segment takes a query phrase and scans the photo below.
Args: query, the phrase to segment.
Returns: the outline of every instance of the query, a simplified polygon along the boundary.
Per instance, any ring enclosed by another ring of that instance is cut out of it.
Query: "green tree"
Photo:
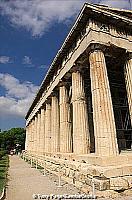
[[[0,148],[4,150],[7,150],[8,152],[12,149],[16,148],[16,145],[17,147],[19,143],[19,150],[20,148],[23,149],[25,148],[25,129],[23,128],[13,128],[7,131],[0,132]]]

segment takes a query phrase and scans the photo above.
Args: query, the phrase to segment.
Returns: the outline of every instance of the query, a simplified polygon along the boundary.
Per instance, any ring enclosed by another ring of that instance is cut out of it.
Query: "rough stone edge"
[[[101,191],[96,189],[95,192],[95,198],[100,199],[100,198],[106,200],[104,199],[109,198],[113,199],[118,198],[118,199],[122,197],[123,197],[118,191],[111,190],[109,189]],[[61,180],[65,181],[66,183],[71,184],[75,187],[81,192],[82,192],[86,194],[90,194],[90,196],[92,196],[91,192],[92,188],[92,186],[88,185],[87,186],[85,185],[81,185],[82,183],[80,182],[78,186],[77,182],[79,181],[75,181],[75,183],[73,183],[74,181],[73,179],[69,177],[61,176]],[[58,173],[60,172],[52,171],[51,169],[47,168],[46,171],[49,171],[47,172],[54,174],[52,175],[58,176]],[[123,190],[126,191],[123,196],[126,197],[130,195],[126,194],[125,193],[128,191],[128,192],[132,190],[130,189],[131,190]],[[86,186],[86,188],[84,187]]]

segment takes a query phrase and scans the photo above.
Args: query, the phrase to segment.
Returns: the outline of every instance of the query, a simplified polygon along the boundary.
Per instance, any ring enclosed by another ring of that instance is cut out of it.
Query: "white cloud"
[[[22,64],[23,62],[23,64],[27,64],[31,65],[32,63],[32,61],[30,57],[28,56],[24,56]]]
[[[0,63],[2,64],[6,64],[10,62],[10,57],[6,56],[0,56]]]
[[[31,32],[32,36],[41,36],[55,23],[53,22],[65,23],[78,13],[81,7],[86,0],[12,0],[8,1],[4,0],[0,2],[1,13],[4,15],[7,15],[12,24],[18,27],[22,27]],[[89,2],[98,3],[120,8],[125,8],[129,9],[130,7],[129,1],[132,1],[132,0],[87,0],[87,2]]]
[[[30,31],[33,36],[39,35],[40,36],[46,31],[47,31],[54,22],[60,22],[64,23],[65,22],[77,14],[85,0],[76,0],[78,1],[72,0],[65,1],[63,0],[52,0],[48,1],[44,0],[22,0],[24,1],[18,0],[14,0],[12,1],[2,1],[0,2],[0,6],[2,14],[9,16],[9,19],[13,25],[26,28],[26,30]]]
[[[0,73],[0,86],[4,88],[6,92],[5,96],[0,96],[0,116],[7,116],[7,117],[11,115],[13,116],[24,117],[35,95],[37,90],[38,90],[38,86],[33,85],[31,82],[26,82],[20,83],[20,81],[11,75],[9,74],[4,74]]]

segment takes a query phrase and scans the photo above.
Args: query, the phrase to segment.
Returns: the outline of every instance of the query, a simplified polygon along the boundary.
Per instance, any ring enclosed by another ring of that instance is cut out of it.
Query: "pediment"
[[[131,10],[127,10],[121,9],[113,8],[106,6],[94,4],[85,3],[83,9],[82,8],[83,14],[82,16],[85,15],[86,12],[87,16],[91,17],[91,16],[96,19],[103,20],[107,20],[114,23],[117,23],[118,20],[118,26],[121,22],[121,25],[125,24],[131,26],[132,26],[132,12]]]

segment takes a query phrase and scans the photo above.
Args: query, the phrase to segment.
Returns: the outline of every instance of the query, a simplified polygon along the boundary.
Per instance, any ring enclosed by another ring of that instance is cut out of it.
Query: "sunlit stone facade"
[[[27,155],[36,159],[52,161],[52,165],[55,165],[56,161],[63,165],[67,160],[67,169],[69,166],[68,161],[73,163],[76,167],[76,171],[83,174],[83,168],[85,167],[88,180],[90,176],[95,177],[99,177],[103,174],[105,186],[101,186],[101,182],[96,179],[99,190],[110,189],[115,189],[111,182],[116,180],[117,177],[126,177],[132,175],[132,96],[132,12],[95,5],[85,4],[82,9],[77,19],[67,37],[52,63],[46,76],[42,83],[40,88],[26,116],[26,149]],[[70,175],[63,171],[62,174],[70,180],[76,185],[82,181],[74,175]],[[50,167],[52,171],[56,171],[55,168]]]

